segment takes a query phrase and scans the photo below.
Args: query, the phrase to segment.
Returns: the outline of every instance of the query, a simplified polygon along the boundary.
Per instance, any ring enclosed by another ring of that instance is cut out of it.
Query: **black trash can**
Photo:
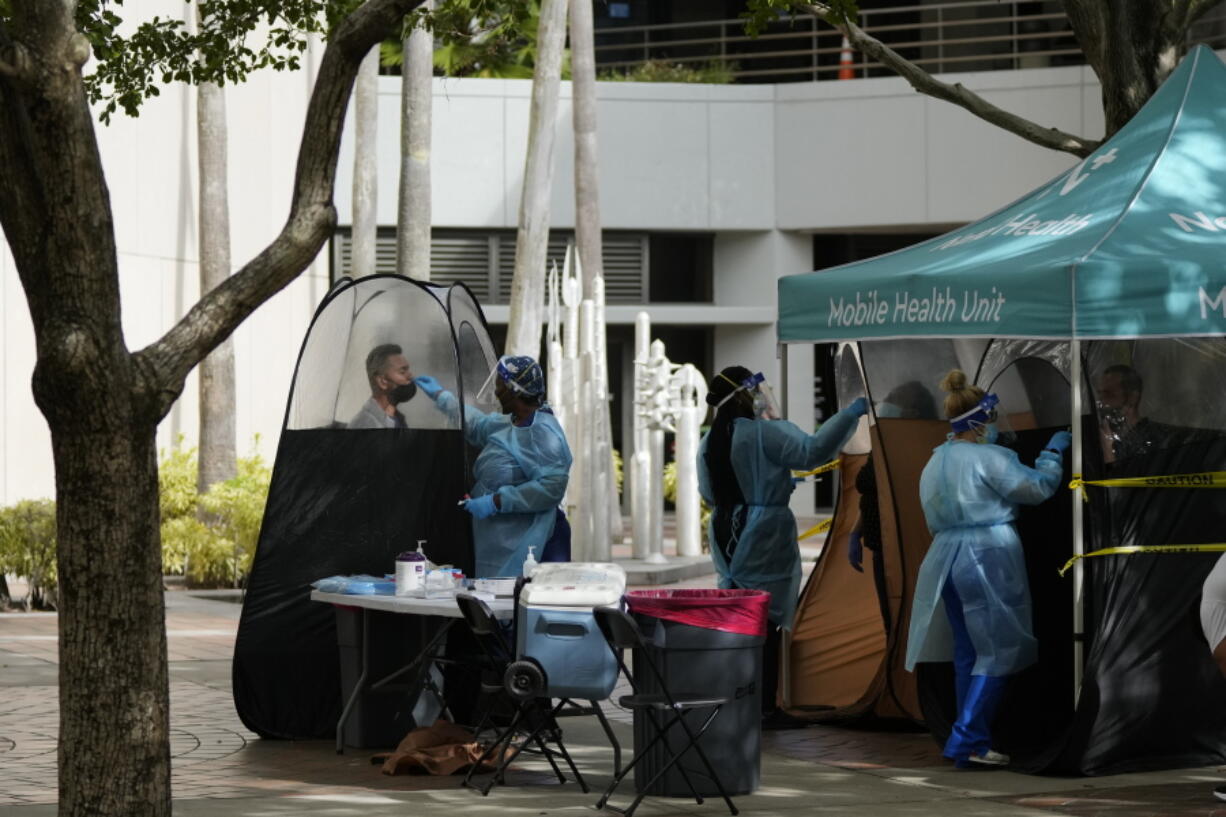
[[[760,784],[762,651],[765,639],[769,593],[750,590],[661,590],[630,592],[626,599],[648,645],[647,650],[664,678],[663,682],[671,694],[720,696],[729,699],[699,742],[726,792],[732,796],[752,793]],[[693,749],[649,787],[648,783],[670,759],[669,751],[659,744],[635,766],[635,789],[640,793],[661,796],[691,797],[691,790],[677,767],[682,766],[699,794],[717,796],[719,792],[697,753]],[[650,717],[661,727],[671,715],[644,709],[634,711],[634,737],[636,752],[658,733],[646,719]],[[635,654],[633,673],[642,693],[660,692],[659,684],[639,654]],[[689,742],[679,723],[668,732],[668,742],[677,752]],[[709,708],[687,712],[686,722],[695,734],[710,713]]]

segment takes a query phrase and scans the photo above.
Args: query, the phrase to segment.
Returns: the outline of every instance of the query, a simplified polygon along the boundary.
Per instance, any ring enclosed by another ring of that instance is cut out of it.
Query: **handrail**
[[[752,42],[796,38],[810,39],[815,36],[841,39],[841,34],[838,30],[828,26],[816,31],[795,29],[783,32],[764,33],[754,36],[743,33],[743,21],[703,21],[684,24],[685,28],[703,28],[732,25],[738,33],[730,36],[696,38],[679,40],[671,39],[655,41],[661,46],[673,46],[727,42]],[[965,19],[871,26],[871,33],[877,35],[884,32],[925,30],[963,26],[980,26],[1019,22],[1028,22],[1067,19],[1063,13],[1046,13],[1044,14]],[[595,46],[595,51],[641,48],[644,44],[641,40],[622,43],[609,43]],[[601,28],[597,33],[601,36],[611,36],[634,30],[648,30],[648,27],[622,28]],[[1042,32],[1038,36],[1073,35],[1071,29]],[[682,27],[677,24],[666,24],[659,27],[672,29]],[[926,45],[936,44],[939,40],[922,41]],[[974,42],[982,38],[967,38],[965,42]],[[818,18],[808,18],[816,22]]]
[[[938,11],[949,9],[964,10],[970,8],[983,7],[1000,8],[1005,4],[999,0],[961,0],[961,2],[950,2],[916,5],[910,5],[873,9],[860,9],[861,19],[867,16],[881,16],[893,14]],[[604,31],[635,32],[663,30],[692,27],[696,25],[716,25],[729,24],[742,28],[746,20],[739,18],[731,18],[697,22],[691,21],[676,23],[669,23],[628,26],[617,26],[599,29],[597,33]],[[799,14],[794,19],[818,19],[811,15]],[[1058,13],[1057,17],[1064,17],[1064,13]],[[788,20],[793,18],[785,17],[780,20]]]
[[[841,32],[810,15],[783,16],[755,38],[745,33],[743,18],[646,25],[602,26],[596,29],[597,69],[624,71],[654,61],[682,67],[700,65],[723,66],[731,78],[742,81],[791,81],[823,79],[835,75],[860,77],[889,75],[890,69],[853,51],[847,64],[837,59],[845,50]],[[859,27],[919,65],[937,73],[961,70],[996,70],[1085,63],[1065,14],[1054,0],[1028,3],[1037,13],[1020,13],[1021,0],[964,0],[920,5],[901,5],[860,11]],[[1202,42],[1217,47],[1226,46],[1226,10],[1225,6],[1209,12],[1188,30],[1188,43]],[[912,15],[916,19],[890,20],[899,15]]]
[[[1044,32],[1031,34],[1003,35],[930,41],[920,40],[889,44],[892,49],[919,47],[930,47],[995,42],[1022,41],[1038,39],[1073,39],[1075,34],[1070,30],[1053,34]],[[1015,58],[1037,56],[1041,54],[1072,54],[1081,52],[1079,48],[1071,50],[1061,49],[1045,51],[1005,52],[985,52],[957,57],[951,56],[910,60],[915,64]],[[836,54],[841,52],[841,46],[827,48],[787,50],[770,52],[773,57],[796,56],[811,54]],[[710,62],[710,56],[670,57],[669,63],[682,64],[693,62],[704,63]],[[601,63],[601,67],[617,67],[639,65],[640,61],[610,61]],[[882,63],[861,61],[852,62],[852,67],[880,67]],[[848,66],[831,65],[804,69],[835,71]],[[751,54],[755,59],[758,54]]]

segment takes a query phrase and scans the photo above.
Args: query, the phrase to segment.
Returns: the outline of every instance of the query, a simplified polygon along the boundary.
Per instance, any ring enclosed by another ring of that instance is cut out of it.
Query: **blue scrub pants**
[[[957,718],[943,751],[943,755],[954,760],[959,767],[965,767],[971,754],[982,755],[991,748],[990,727],[1003,693],[1007,676],[972,675],[976,653],[966,626],[962,604],[951,577],[947,577],[942,592],[945,609],[954,636]]]
[[[559,507],[556,511],[555,525],[551,537],[545,544],[539,562],[569,562],[571,558],[571,549],[572,531],[567,518]]]

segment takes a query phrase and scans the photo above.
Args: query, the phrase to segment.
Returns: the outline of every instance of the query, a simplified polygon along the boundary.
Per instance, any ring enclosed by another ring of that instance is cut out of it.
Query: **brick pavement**
[[[366,802],[375,813],[401,814],[414,792],[428,799],[413,801],[412,811],[431,814],[455,811],[534,815],[579,810],[590,814],[592,797],[579,795],[573,785],[556,786],[546,769],[532,761],[516,766],[511,786],[487,800],[459,791],[459,778],[380,774],[363,749],[336,756],[331,741],[263,741],[245,729],[234,712],[229,685],[229,670],[239,605],[193,601],[187,593],[168,593],[167,625],[171,671],[172,782],[177,814],[234,813],[224,803],[246,798],[246,814],[300,813],[353,814],[347,807]],[[928,734],[881,732],[832,727],[764,733],[763,787],[743,808],[750,814],[806,812],[1007,817],[1061,813],[1078,817],[1146,817],[1153,815],[1226,817],[1226,805],[1212,800],[1211,787],[1222,775],[1212,769],[1095,779],[1038,778],[1004,772],[958,773],[950,769]],[[40,817],[55,804],[57,715],[55,615],[0,613],[0,813]],[[595,727],[566,726],[577,761],[596,786],[607,777],[608,753],[595,732]],[[723,813],[719,805],[647,800],[644,815]],[[609,708],[624,747],[630,745],[629,713]]]

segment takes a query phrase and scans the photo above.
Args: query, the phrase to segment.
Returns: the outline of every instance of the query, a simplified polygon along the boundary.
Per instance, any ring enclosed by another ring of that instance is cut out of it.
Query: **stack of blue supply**
[[[311,586],[322,592],[352,595],[395,595],[395,585],[394,578],[369,575],[341,576],[337,575],[314,581]]]

